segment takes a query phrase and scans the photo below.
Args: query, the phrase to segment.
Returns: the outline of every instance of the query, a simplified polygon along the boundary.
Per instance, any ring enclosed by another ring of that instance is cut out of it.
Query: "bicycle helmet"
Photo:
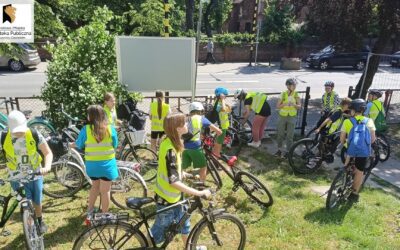
[[[222,94],[226,96],[228,95],[228,90],[226,88],[222,87],[217,87],[215,90],[215,95],[218,97]]]
[[[352,100],[350,107],[350,109],[356,111],[354,112],[360,113],[364,111],[366,107],[366,103],[365,100],[361,99],[354,99],[356,100]]]
[[[374,95],[378,98],[382,97],[382,92],[379,91],[374,89],[370,89],[368,92],[369,94]]]
[[[237,89],[234,93],[234,98],[237,99],[241,100],[242,99],[246,96],[246,92],[242,89]]]
[[[199,102],[192,102],[191,104],[190,102],[189,108],[189,112],[196,111],[203,111],[204,109],[203,104]]]
[[[334,84],[335,85],[333,81],[326,81],[324,85],[325,87],[329,87],[334,88]]]
[[[285,86],[293,85],[297,85],[297,82],[295,78],[289,78],[290,79],[287,79],[285,84],[287,85]]]

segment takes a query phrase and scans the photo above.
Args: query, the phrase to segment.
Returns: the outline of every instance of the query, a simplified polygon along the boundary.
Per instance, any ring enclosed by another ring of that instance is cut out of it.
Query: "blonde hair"
[[[89,120],[89,126],[91,127],[92,133],[92,134],[95,138],[97,142],[101,142],[106,136],[110,136],[110,134],[108,130],[108,119],[105,111],[102,106],[98,105],[90,105],[87,110],[87,112]]]
[[[113,98],[115,99],[115,97],[113,93],[111,92],[106,92],[104,95],[104,101],[108,101]]]
[[[165,117],[164,122],[164,130],[166,135],[171,141],[176,151],[181,152],[183,151],[184,147],[182,139],[177,130],[177,128],[184,127],[186,118],[184,114],[180,113],[173,113],[175,114],[170,114]]]

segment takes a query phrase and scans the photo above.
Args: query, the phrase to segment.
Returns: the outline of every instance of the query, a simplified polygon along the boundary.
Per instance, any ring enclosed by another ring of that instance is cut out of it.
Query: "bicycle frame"
[[[30,202],[30,201],[27,200],[23,190],[25,188],[21,187],[16,191],[12,191],[8,196],[4,197],[4,202],[3,200],[4,207],[0,222],[0,228],[3,228],[14,212],[20,203],[20,207],[32,206]],[[15,199],[13,203],[12,202],[10,208],[9,206],[10,202],[13,197],[16,197],[16,201]]]

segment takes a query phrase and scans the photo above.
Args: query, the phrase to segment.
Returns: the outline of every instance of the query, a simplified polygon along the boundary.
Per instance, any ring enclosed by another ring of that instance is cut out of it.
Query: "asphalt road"
[[[342,96],[347,95],[349,86],[355,86],[361,76],[361,72],[350,69],[334,69],[327,71],[323,71],[304,69],[297,71],[286,71],[280,70],[276,64],[270,67],[263,65],[255,67],[247,67],[247,63],[223,63],[225,64],[207,65],[199,64],[198,71],[197,88],[196,95],[211,95],[216,86],[224,86],[233,91],[238,88],[242,88],[252,90],[260,90],[268,92],[279,92],[285,89],[285,80],[290,77],[296,77],[299,81],[298,90],[305,90],[306,86],[311,86],[311,92],[312,98],[319,98],[324,92],[323,83],[328,80],[334,81],[336,85],[335,90]],[[0,97],[29,97],[35,95],[40,95],[40,91],[46,80],[45,72],[47,64],[42,62],[37,68],[30,69],[21,73],[14,73],[9,71],[5,68],[0,68]],[[177,94],[182,95],[191,93],[171,93],[171,95]],[[153,93],[143,93],[146,94],[153,95]]]

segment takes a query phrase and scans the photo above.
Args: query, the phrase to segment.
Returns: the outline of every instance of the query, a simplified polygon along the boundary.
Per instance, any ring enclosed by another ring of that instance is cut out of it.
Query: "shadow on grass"
[[[325,208],[320,208],[317,210],[313,212],[306,214],[304,217],[305,220],[315,223],[318,223],[322,225],[329,224],[342,224],[343,221],[347,213],[352,206],[352,204],[351,203],[347,203],[337,208],[339,209],[332,209],[328,210]]]

